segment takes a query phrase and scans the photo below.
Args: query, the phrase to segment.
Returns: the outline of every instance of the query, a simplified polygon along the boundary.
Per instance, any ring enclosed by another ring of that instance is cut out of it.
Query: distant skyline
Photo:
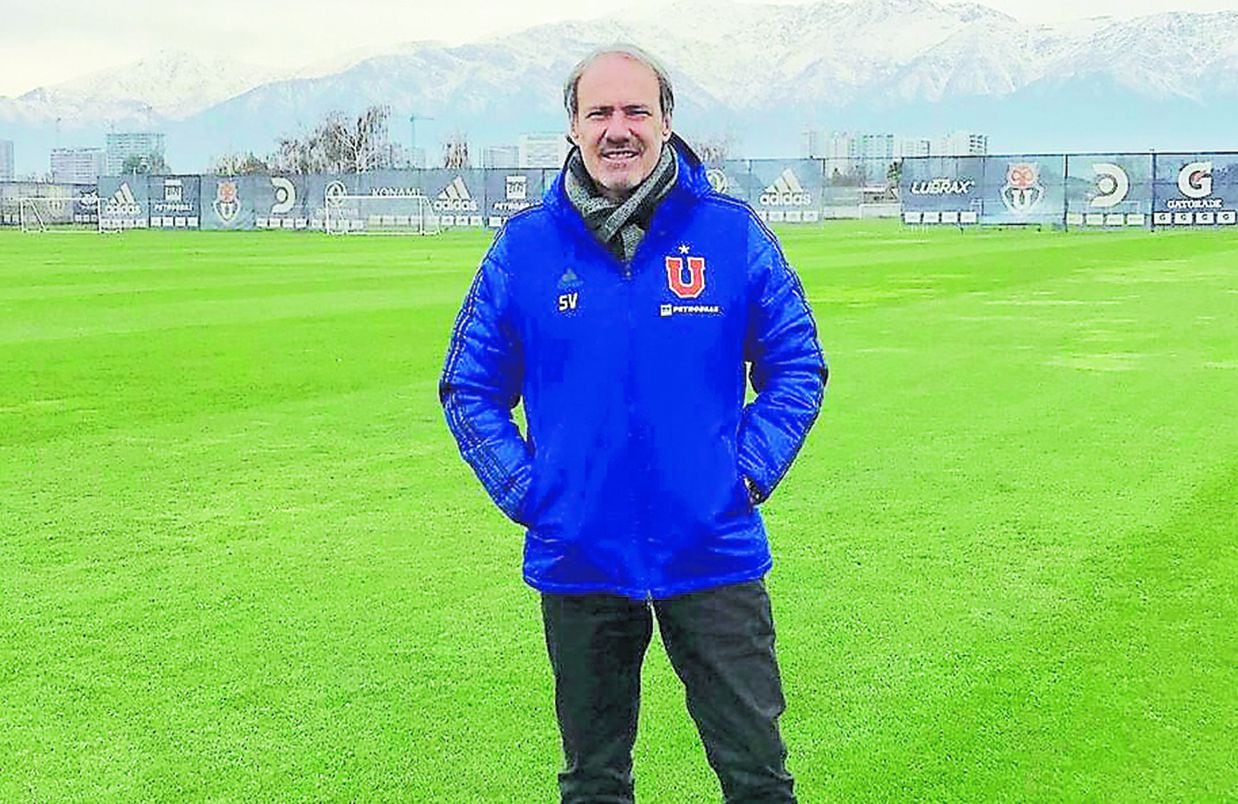
[[[270,0],[263,2],[220,0],[207,4],[170,0],[110,0],[105,4],[77,0],[49,0],[39,3],[14,4],[0,13],[0,51],[9,65],[20,65],[20,69],[0,71],[0,96],[16,96],[38,87],[54,85],[110,67],[130,63],[161,50],[182,50],[227,58],[276,70],[291,70],[358,50],[426,39],[458,43],[480,40],[544,23],[616,15],[616,4],[599,0],[538,0],[514,4],[494,4],[485,0],[455,0],[451,3],[398,0]],[[985,0],[980,3],[1032,24],[1103,16],[1126,18],[1170,11],[1199,12],[1238,11],[1238,0],[1087,0]],[[646,15],[669,5],[663,0],[630,0],[621,7],[625,13]],[[747,4],[789,5],[842,4],[844,0],[737,0]]]

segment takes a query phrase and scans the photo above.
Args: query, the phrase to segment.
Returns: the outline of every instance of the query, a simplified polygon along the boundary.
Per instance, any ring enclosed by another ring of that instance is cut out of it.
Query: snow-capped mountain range
[[[54,145],[102,145],[104,130],[154,129],[167,132],[168,162],[179,171],[203,170],[213,156],[233,150],[271,151],[277,136],[305,130],[330,110],[355,111],[373,102],[391,105],[393,136],[407,141],[408,115],[418,115],[418,143],[433,146],[438,136],[464,131],[474,146],[514,142],[521,132],[562,130],[561,84],[572,64],[594,46],[630,40],[659,55],[677,83],[676,127],[690,136],[730,137],[734,151],[747,155],[799,155],[803,129],[886,131],[905,136],[932,136],[961,128],[988,133],[994,151],[1227,149],[1238,147],[1238,12],[1160,14],[1129,20],[1098,17],[1057,25],[1029,25],[982,5],[921,0],[872,0],[799,6],[759,5],[688,0],[656,12],[537,26],[518,33],[465,45],[416,42],[372,52],[358,51],[281,75],[228,60],[165,51],[127,66],[0,100],[0,139],[16,139],[19,171],[46,171],[46,153]]]

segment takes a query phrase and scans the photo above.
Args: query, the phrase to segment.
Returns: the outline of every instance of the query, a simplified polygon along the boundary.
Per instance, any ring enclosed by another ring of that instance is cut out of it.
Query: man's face
[[[581,76],[577,85],[577,110],[571,122],[571,139],[580,148],[587,171],[604,195],[615,200],[623,199],[652,172],[659,159],[662,145],[671,135],[670,120],[661,113],[658,81],[652,69],[623,54],[607,54],[594,61]]]

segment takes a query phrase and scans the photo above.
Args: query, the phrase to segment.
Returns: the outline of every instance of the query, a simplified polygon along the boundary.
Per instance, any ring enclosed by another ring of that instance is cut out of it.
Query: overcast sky
[[[538,23],[615,14],[614,0],[538,0],[502,3],[488,0],[196,0],[0,0],[0,95],[15,96],[36,87],[58,83],[111,66],[131,62],[163,48],[231,56],[242,62],[284,68],[314,63],[351,50],[422,39],[438,39],[456,43],[484,38]],[[1047,22],[1102,15],[1129,17],[1166,11],[1238,11],[1238,0],[981,0],[985,4],[1028,22]],[[617,8],[650,7],[666,0],[624,0]],[[779,0],[784,5],[845,0]]]

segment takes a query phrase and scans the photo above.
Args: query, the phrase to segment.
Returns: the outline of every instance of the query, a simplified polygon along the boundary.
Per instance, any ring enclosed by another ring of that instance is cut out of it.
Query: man
[[[785,707],[774,649],[774,630],[763,578],[772,563],[758,504],[767,498],[789,467],[818,412],[828,374],[804,293],[773,237],[745,204],[712,192],[699,159],[671,130],[673,92],[666,74],[646,53],[626,45],[594,52],[574,69],[564,90],[574,151],[541,205],[511,218],[486,254],[457,319],[439,390],[447,420],[464,456],[503,513],[526,527],[524,578],[540,593],[566,767],[558,776],[563,802],[633,802],[632,763],[642,664],[655,613],[671,662],[686,688],[687,703],[728,802],[795,801],[777,721]],[[523,438],[510,412],[523,398],[529,436]],[[757,398],[744,406],[746,361]]]

